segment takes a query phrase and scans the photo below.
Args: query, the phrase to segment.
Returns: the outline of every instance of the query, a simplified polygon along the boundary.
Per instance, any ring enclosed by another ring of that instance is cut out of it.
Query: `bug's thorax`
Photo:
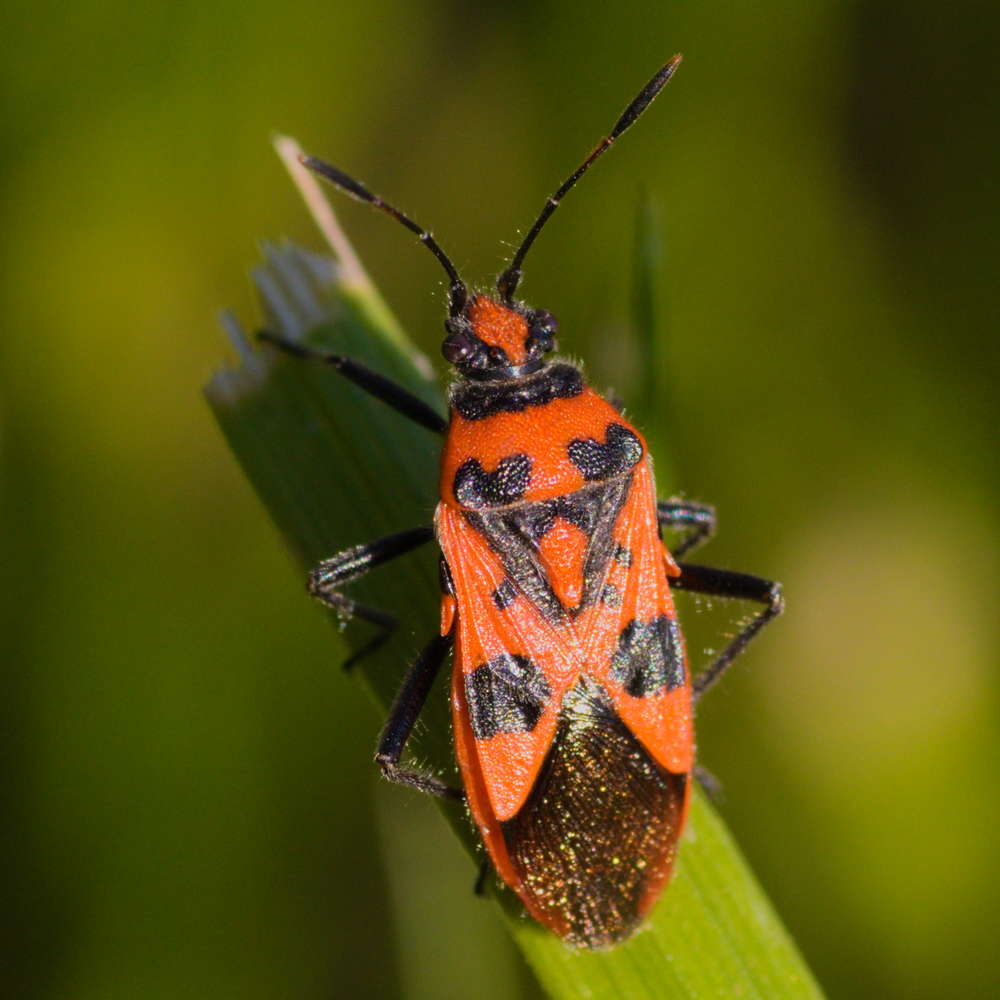
[[[611,404],[587,386],[579,369],[568,362],[555,361],[528,376],[500,381],[459,380],[452,388],[449,426],[442,455],[440,493],[443,502],[466,509],[480,510],[524,502],[543,501],[577,492],[590,484],[627,475],[646,453],[644,440]]]

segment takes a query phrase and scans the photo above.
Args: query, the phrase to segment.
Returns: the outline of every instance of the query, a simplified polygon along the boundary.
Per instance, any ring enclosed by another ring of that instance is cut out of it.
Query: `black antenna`
[[[497,288],[506,303],[510,303],[521,278],[521,266],[526,255],[541,230],[563,198],[598,158],[610,148],[620,135],[626,131],[646,109],[669,80],[682,60],[682,54],[676,54],[655,74],[620,116],[609,135],[600,142],[583,162],[549,199],[513,257],[510,266],[497,278]]]
[[[449,299],[449,311],[452,316],[459,315],[468,299],[468,290],[453,264],[431,234],[403,213],[372,193],[362,184],[333,166],[312,156],[303,154],[299,158],[302,164],[356,199],[370,204],[394,218],[419,237],[420,242],[430,250],[446,270],[450,280]]]

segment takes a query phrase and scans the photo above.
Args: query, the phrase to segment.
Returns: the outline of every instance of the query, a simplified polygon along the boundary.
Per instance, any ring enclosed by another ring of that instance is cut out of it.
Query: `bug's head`
[[[544,310],[533,310],[518,304],[507,304],[482,295],[472,295],[445,323],[447,335],[442,345],[442,354],[462,375],[472,378],[495,380],[514,378],[529,374],[543,366],[545,356],[555,348],[556,318]]]
[[[497,298],[471,293],[455,266],[428,230],[369,190],[363,184],[336,167],[310,156],[300,156],[301,163],[352,197],[369,204],[393,218],[411,232],[437,259],[449,278],[449,317],[445,324],[447,335],[442,346],[443,356],[465,377],[491,380],[519,378],[543,367],[545,355],[555,348],[556,320],[545,310],[532,310],[515,300],[525,256],[563,198],[579,180],[648,107],[674,73],[682,58],[678,53],[659,69],[622,113],[607,136],[600,141],[583,162],[550,197],[517,248],[507,268],[496,278]]]

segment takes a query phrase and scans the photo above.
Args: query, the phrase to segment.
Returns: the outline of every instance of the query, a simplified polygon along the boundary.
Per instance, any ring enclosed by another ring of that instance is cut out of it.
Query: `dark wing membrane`
[[[657,891],[669,875],[682,822],[688,775],[671,773],[657,763],[622,722],[603,687],[583,677],[564,698],[555,739],[528,798],[518,814],[500,826],[512,866],[521,882],[520,893],[531,913],[572,943],[589,948],[608,947],[628,936],[640,922]]]

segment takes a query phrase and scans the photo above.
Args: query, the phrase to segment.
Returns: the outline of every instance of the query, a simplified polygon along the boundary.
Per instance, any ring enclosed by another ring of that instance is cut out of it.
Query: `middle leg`
[[[671,552],[674,559],[678,559],[695,548],[707,542],[715,533],[717,522],[714,506],[672,498],[657,503],[657,515],[659,526],[675,530],[687,530],[688,532]]]
[[[764,609],[746,624],[706,669],[694,679],[694,699],[699,699],[720,677],[764,627],[784,610],[784,601],[780,584],[754,575],[691,564],[681,563],[681,575],[671,582],[674,587],[709,596],[752,601],[764,605]]]

